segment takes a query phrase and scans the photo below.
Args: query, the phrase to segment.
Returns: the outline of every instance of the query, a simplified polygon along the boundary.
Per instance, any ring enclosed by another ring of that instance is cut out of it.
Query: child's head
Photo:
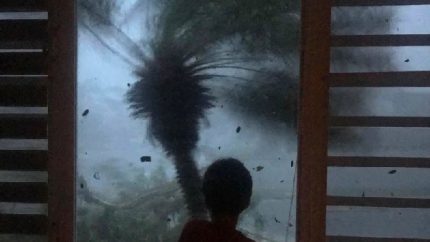
[[[203,187],[202,187],[205,198],[206,204],[212,216],[227,215],[236,216],[249,206],[251,194],[252,194],[252,179],[249,172],[240,161],[232,158],[228,158],[226,159],[221,159],[216,161],[208,167],[203,179]]]

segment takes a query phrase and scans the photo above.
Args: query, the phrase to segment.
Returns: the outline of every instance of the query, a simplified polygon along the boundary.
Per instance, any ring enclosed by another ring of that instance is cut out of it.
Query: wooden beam
[[[77,65],[76,61],[77,51],[76,0],[48,0],[49,14],[49,37],[50,41],[49,48],[49,101],[48,105],[49,109],[48,137],[49,147],[48,173],[49,195],[48,210],[49,217],[48,232],[49,242],[75,242],[75,179],[76,165],[75,167],[76,153],[76,81]]]
[[[47,216],[43,215],[38,215],[4,214],[0,214],[0,234],[33,234],[42,235],[47,233]]]
[[[430,199],[401,198],[372,197],[354,197],[332,196],[327,196],[327,206],[349,206],[370,207],[374,207],[395,208],[430,208]]]
[[[0,151],[0,170],[28,171],[43,171],[47,170],[47,163],[48,157],[46,151],[29,151],[12,150],[8,151]]]
[[[0,5],[0,12],[21,12],[46,11],[47,9],[46,0],[9,0],[5,1],[2,1]]]
[[[371,237],[365,237],[345,236],[327,236],[327,238],[326,242],[426,242],[430,241],[427,239],[423,239],[405,238],[391,238]]]
[[[332,5],[337,7],[354,6],[387,6],[406,5],[428,5],[430,4],[430,0],[332,0]]]
[[[414,168],[430,168],[430,158],[420,158],[398,157],[358,157],[336,156],[328,156],[328,165],[332,167],[391,167]]]
[[[5,202],[28,203],[47,203],[47,197],[48,193],[47,184],[42,182],[0,182],[0,202]]]
[[[41,114],[0,114],[0,138],[13,139],[43,139],[47,138],[47,115]]]
[[[430,117],[395,117],[373,116],[333,116],[330,120],[330,126],[333,127],[410,127],[408,128],[415,127],[426,128],[430,127]]]
[[[325,225],[326,219],[327,165],[328,121],[328,77],[330,66],[330,42],[331,8],[329,0],[302,0],[301,18],[302,22],[301,37],[301,64],[298,124],[298,190],[296,223],[297,227],[296,241],[303,242],[324,241],[326,229]]]
[[[384,72],[362,73],[331,73],[329,79],[331,87],[430,87],[430,71],[411,71],[407,72]]]
[[[331,37],[331,47],[366,47],[375,46],[379,47],[392,46],[430,46],[430,34],[413,34],[409,35],[336,35]]]
[[[0,75],[39,75],[46,74],[46,57],[44,53],[40,52],[0,52]]]

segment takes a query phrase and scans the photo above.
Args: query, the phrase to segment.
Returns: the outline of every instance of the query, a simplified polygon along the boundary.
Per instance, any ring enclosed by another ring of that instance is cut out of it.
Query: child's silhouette
[[[252,193],[252,179],[249,172],[240,161],[232,158],[216,160],[212,165],[209,166],[204,176],[202,189],[205,197],[205,201],[211,216],[211,222],[202,220],[192,220],[186,224],[182,232],[179,242],[252,242],[254,241],[246,237],[241,233],[235,229],[237,224],[240,213],[248,207],[250,202],[250,198]]]

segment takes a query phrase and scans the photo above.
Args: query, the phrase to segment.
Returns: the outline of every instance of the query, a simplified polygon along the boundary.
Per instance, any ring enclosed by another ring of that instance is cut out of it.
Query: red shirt
[[[182,232],[179,242],[256,242],[248,238],[238,231],[234,229],[222,227],[218,225],[212,223],[208,221],[200,220],[192,220],[186,224]]]

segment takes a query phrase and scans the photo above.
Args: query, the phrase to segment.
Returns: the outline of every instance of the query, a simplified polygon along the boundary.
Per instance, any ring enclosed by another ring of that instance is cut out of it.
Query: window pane
[[[251,173],[254,185],[251,205],[240,217],[238,228],[243,234],[258,241],[295,241],[295,231],[296,113],[299,62],[298,58],[299,10],[298,1],[186,1],[109,1],[79,1],[78,108],[78,124],[77,241],[177,241],[184,224],[189,218],[186,206],[193,207],[188,198],[195,198],[197,194],[187,197],[181,192],[193,187],[179,182],[190,178],[182,167],[187,159],[192,160],[201,174],[215,159],[231,157],[241,160]]]

